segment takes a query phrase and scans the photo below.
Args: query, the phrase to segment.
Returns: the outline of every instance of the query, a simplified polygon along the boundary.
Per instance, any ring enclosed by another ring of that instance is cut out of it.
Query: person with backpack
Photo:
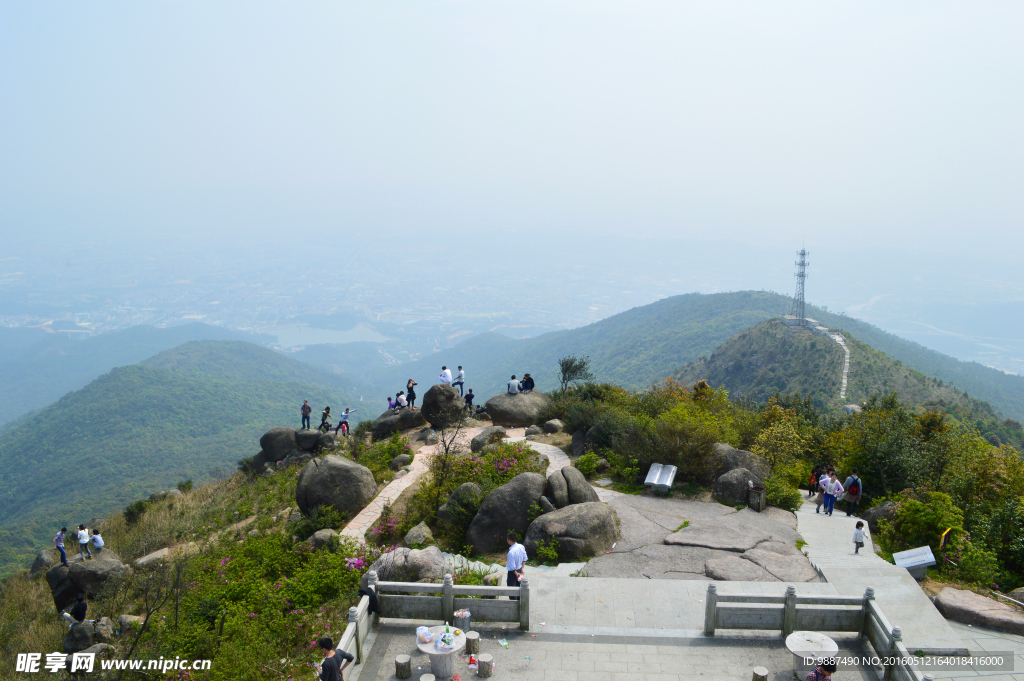
[[[302,424],[302,428],[306,429],[310,429],[310,418],[312,410],[311,404],[309,406],[308,400],[304,400],[301,410]]]
[[[846,491],[845,499],[846,501],[846,516],[856,516],[857,512],[857,508],[862,496],[862,482],[858,475],[858,469],[855,467],[851,469],[851,474],[846,480],[843,485]]]

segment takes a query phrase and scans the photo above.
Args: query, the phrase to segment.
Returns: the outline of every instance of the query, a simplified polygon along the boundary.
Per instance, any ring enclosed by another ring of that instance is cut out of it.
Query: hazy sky
[[[811,247],[924,249],[1005,258],[1024,247],[1024,5],[1019,2],[587,2],[194,3],[4,3],[0,8],[0,222],[6,242],[43,246],[55,236],[171,234],[197,244],[226,239],[342,239],[349,233],[415,231],[458,239],[477,233],[516,235],[558,232],[739,240],[794,249],[804,238]]]

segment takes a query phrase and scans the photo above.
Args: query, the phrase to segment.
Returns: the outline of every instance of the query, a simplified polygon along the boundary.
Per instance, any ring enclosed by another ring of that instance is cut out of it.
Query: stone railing
[[[709,584],[706,596],[704,634],[712,637],[718,629],[780,630],[785,637],[794,631],[855,632],[868,640],[877,655],[884,663],[883,681],[924,681],[929,678],[901,661],[913,658],[902,642],[902,629],[891,625],[874,600],[874,589],[868,588],[863,597],[835,596],[797,596],[795,586],[788,586],[785,596],[769,596],[749,594],[733,595],[718,595],[716,584]]]
[[[369,606],[370,600],[368,596],[362,596],[358,605],[349,608],[348,623],[336,647],[353,655],[357,664],[362,663],[364,659],[363,645],[377,616],[369,614]],[[376,575],[371,571],[369,589],[375,590]]]
[[[518,622],[521,629],[525,631],[529,629],[529,584],[527,579],[523,579],[520,587],[458,586],[454,585],[450,574],[444,576],[443,584],[396,582],[376,582],[376,573],[370,572],[370,585],[375,586],[382,617],[401,619],[433,620],[454,623],[454,612],[461,609],[469,609],[474,622]],[[497,600],[499,596],[516,597],[520,600]]]

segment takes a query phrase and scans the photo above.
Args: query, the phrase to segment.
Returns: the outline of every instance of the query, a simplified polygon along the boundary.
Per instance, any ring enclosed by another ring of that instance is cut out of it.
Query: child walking
[[[853,541],[855,545],[855,554],[859,554],[859,549],[864,547],[865,534],[863,521],[858,521],[855,526],[855,530],[853,534]]]

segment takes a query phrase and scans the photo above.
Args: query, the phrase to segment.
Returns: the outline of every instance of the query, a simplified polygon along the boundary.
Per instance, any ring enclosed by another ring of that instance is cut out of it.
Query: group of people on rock
[[[346,407],[339,420],[336,426],[332,426],[335,434],[341,433],[343,436],[347,436],[350,428],[349,419],[350,415],[359,410]],[[331,407],[326,405],[321,414],[321,422],[318,428],[321,432],[326,433],[332,431],[331,416]],[[310,419],[312,411],[312,406],[308,404],[308,400],[304,400],[303,404],[300,410],[302,421],[302,428],[306,429],[310,429]]]
[[[105,545],[99,529],[93,529],[91,534],[84,524],[80,524],[77,530],[73,533],[73,537],[77,539],[82,561],[93,558],[93,548],[98,555]],[[53,539],[54,548],[59,551],[61,564],[67,566],[68,564],[65,542],[68,531],[67,527],[62,527],[55,535]]]
[[[809,497],[817,493],[816,506],[816,513],[819,513],[824,506],[826,515],[832,516],[836,501],[842,499],[846,501],[846,516],[856,516],[857,508],[863,493],[863,483],[859,477],[857,467],[852,468],[850,474],[843,483],[839,482],[835,469],[830,466],[819,466],[813,470],[808,481],[809,491]]]
[[[513,374],[507,384],[507,394],[529,393],[534,389],[535,385],[534,380],[529,373],[524,373],[522,380],[517,380],[516,376]]]

